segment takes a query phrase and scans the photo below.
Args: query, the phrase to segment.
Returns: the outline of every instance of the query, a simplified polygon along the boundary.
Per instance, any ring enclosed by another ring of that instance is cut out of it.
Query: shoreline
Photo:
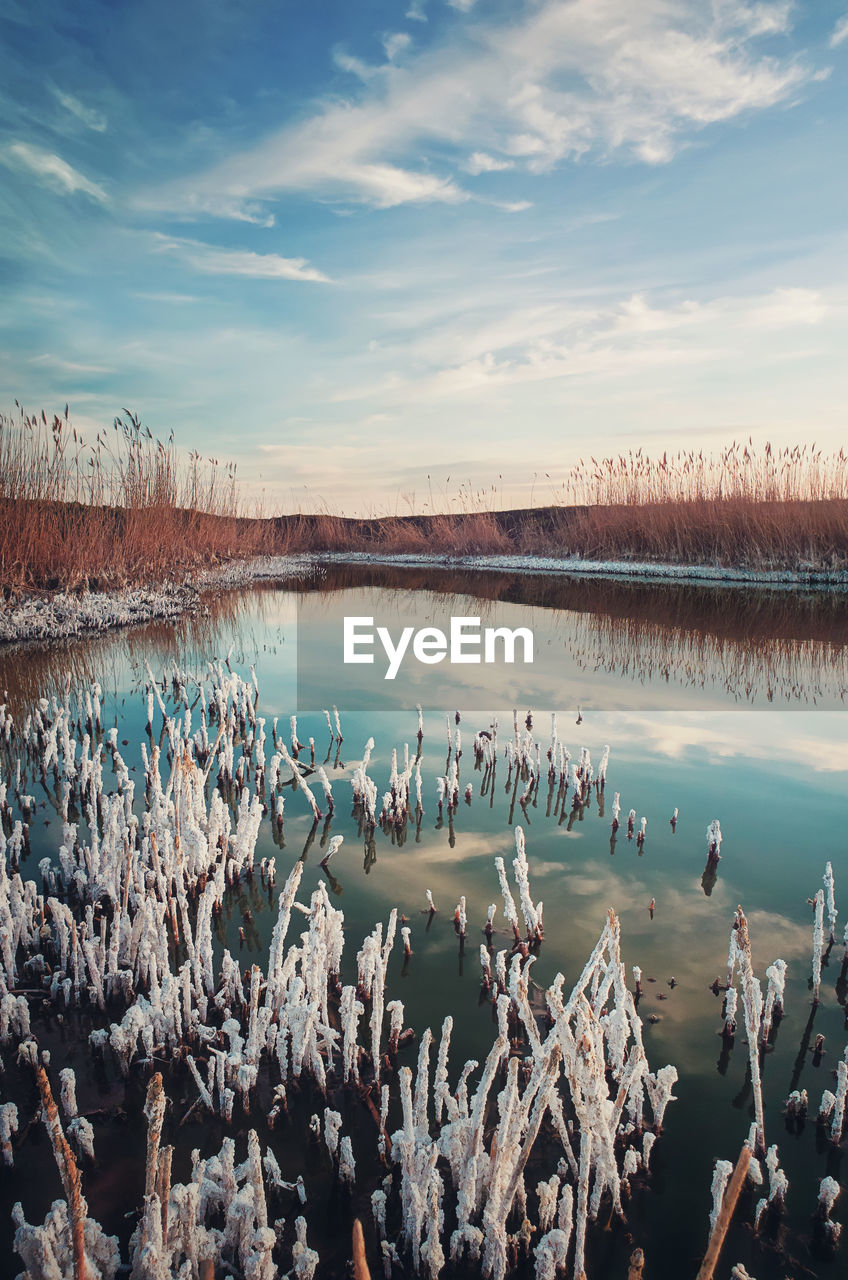
[[[0,648],[54,640],[64,640],[154,621],[173,621],[193,611],[203,608],[206,595],[266,581],[284,582],[314,571],[317,564],[313,556],[293,555],[230,562],[179,581],[172,581],[147,587],[133,586],[77,594],[60,591],[28,596],[0,611]]]
[[[767,570],[640,561],[594,560],[523,555],[448,555],[437,553],[323,552],[233,561],[188,578],[147,587],[135,586],[76,594],[61,591],[27,596],[0,611],[0,648],[54,640],[64,640],[154,621],[173,621],[186,614],[205,607],[204,596],[262,582],[288,582],[320,571],[323,565],[380,565],[399,568],[423,568],[542,575],[680,585],[706,584],[734,589],[749,588],[791,591],[848,592],[848,570]]]
[[[736,587],[754,586],[791,590],[799,588],[833,591],[848,591],[848,570],[765,570],[667,562],[616,560],[594,560],[577,557],[546,557],[527,554],[479,555],[449,555],[420,553],[322,552],[311,557],[316,564],[354,564],[420,568],[426,567],[529,574],[560,575],[564,577],[601,578],[659,583],[703,583]]]

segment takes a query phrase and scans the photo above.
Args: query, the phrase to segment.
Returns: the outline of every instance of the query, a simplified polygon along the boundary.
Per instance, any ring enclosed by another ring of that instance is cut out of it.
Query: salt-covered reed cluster
[[[774,1029],[782,1017],[787,970],[786,962],[778,958],[765,970],[768,981],[766,997],[754,972],[747,918],[739,906],[731,930],[724,1012],[724,1034],[731,1041],[736,1028],[739,994],[733,983],[738,972],[748,1049],[750,1081],[752,1087],[755,1119],[735,1170],[728,1161],[720,1160],[715,1163],[712,1187],[713,1205],[710,1216],[710,1240],[698,1280],[711,1278],[736,1201],[744,1183],[763,1190],[756,1201],[753,1214],[755,1231],[763,1232],[768,1222],[783,1215],[789,1183],[780,1165],[777,1144],[766,1147],[760,1061]],[[813,1008],[802,1048],[803,1055],[820,995],[821,969],[825,946],[824,914],[827,908],[831,946],[835,940],[836,911],[833,867],[828,861],[823,878],[824,886],[809,903],[814,907],[812,972]],[[848,1046],[835,1071],[836,1091],[824,1089],[818,1113],[819,1142],[825,1136],[838,1147],[845,1131],[845,1114],[848,1101]],[[819,1238],[831,1248],[839,1243],[841,1225],[829,1216],[840,1191],[839,1183],[829,1175],[821,1181],[814,1217]],[[784,1103],[789,1132],[801,1132],[809,1105],[808,1091],[795,1088]],[[816,1043],[814,1062],[821,1059],[824,1036],[819,1036]],[[713,823],[707,837],[717,833],[717,823]],[[743,1268],[736,1267],[732,1274],[747,1275]]]
[[[277,1161],[270,1147],[263,1157],[257,1133],[252,1128],[247,1135],[247,1159],[237,1164],[235,1139],[226,1136],[217,1155],[202,1159],[199,1150],[193,1150],[191,1176],[187,1183],[171,1182],[172,1147],[160,1145],[166,1104],[161,1073],[155,1073],[148,1086],[145,1114],[149,1123],[143,1209],[129,1244],[130,1273],[138,1280],[163,1280],[170,1276],[189,1277],[202,1274],[202,1266],[220,1259],[229,1264],[229,1272],[256,1280],[274,1280],[280,1274],[274,1259],[286,1224],[282,1218],[273,1219],[270,1206],[277,1193],[293,1189],[282,1179]],[[25,1262],[27,1280],[50,1276],[89,1280],[115,1280],[122,1267],[117,1238],[105,1236],[97,1223],[88,1217],[77,1165],[65,1141],[61,1122],[43,1067],[36,1068],[44,1101],[44,1115],[65,1187],[67,1201],[56,1200],[42,1226],[27,1223],[20,1203],[12,1210],[16,1227],[15,1248]],[[312,1280],[319,1261],[318,1253],[306,1244],[306,1218],[296,1219],[291,1274],[297,1280]]]
[[[478,784],[462,780],[463,739],[459,711],[453,719],[446,717],[446,759],[444,772],[435,778],[435,801],[439,824],[446,820],[451,836],[461,799],[469,806],[477,795],[492,802],[499,759],[505,759],[507,773],[503,789],[510,798],[510,823],[517,804],[525,813],[528,806],[538,806],[542,779],[548,779],[546,815],[571,828],[575,820],[581,817],[593,793],[597,800],[599,816],[603,817],[605,784],[611,748],[605,745],[597,774],[593,769],[589,749],[582,747],[578,762],[572,762],[571,753],[558,736],[556,714],[552,715],[551,739],[543,757],[542,743],[533,734],[532,714],[528,714],[522,728],[517,711],[513,712],[513,734],[500,749],[497,721],[475,733],[472,744],[473,768],[482,775]],[[354,806],[360,835],[371,841],[378,827],[398,845],[403,845],[411,828],[419,836],[424,809],[422,772],[423,714],[418,707],[417,751],[413,757],[407,742],[401,752],[392,748],[387,791],[381,793],[369,770],[375,745],[372,737],[366,741],[361,761],[355,766],[351,778]]]
[[[374,1215],[387,1264],[405,1253],[415,1274],[436,1277],[449,1257],[454,1263],[466,1258],[485,1275],[501,1280],[518,1258],[528,1253],[534,1231],[536,1277],[584,1276],[587,1226],[598,1217],[602,1203],[624,1219],[623,1198],[633,1178],[645,1175],[678,1072],[671,1065],[651,1073],[642,1040],[642,1025],[625,979],[618,921],[613,912],[569,997],[563,998],[564,976],[559,973],[546,993],[547,1025],[541,1029],[529,998],[529,970],[535,958],[516,948],[507,967],[505,951],[497,954],[495,995],[498,1034],[485,1061],[476,1089],[469,1096],[469,1079],[479,1064],[467,1061],[452,1092],[447,1083],[452,1018],[444,1019],[432,1088],[430,1082],[431,1032],[422,1037],[416,1073],[403,1066],[400,1071],[402,1126],[391,1138],[392,1158],[400,1168],[401,1230],[395,1241],[386,1232],[386,1186],[373,1194]],[[537,1152],[549,1162],[550,1176],[529,1189],[524,1178],[532,1151],[538,1168]],[[444,1201],[450,1188],[455,1199],[456,1226],[448,1242],[443,1241]],[[522,876],[523,833],[517,833],[516,877]],[[487,1118],[498,1116],[487,1149]],[[506,915],[518,929],[514,903]],[[504,888],[503,865],[497,867]]]
[[[755,1139],[752,1145],[755,1154],[763,1154],[765,1150],[765,1134],[760,1057],[760,1041],[763,1023],[764,1000],[760,982],[754,972],[747,918],[739,905],[731,931],[728,961],[726,1018],[735,1020],[736,994],[733,985],[735,975],[738,969],[745,1027],[747,1036],[755,1118]],[[776,1013],[781,1013],[786,966],[783,961],[778,961],[768,970],[771,1001],[768,1016],[770,1024]]]
[[[395,909],[364,941],[356,957],[356,981],[343,982],[344,920],[321,881],[306,904],[297,899],[305,864],[296,862],[280,892],[266,966],[243,970],[228,948],[213,944],[214,926],[234,885],[257,874],[273,892],[274,859],[255,864],[256,844],[264,815],[281,836],[284,785],[300,796],[316,822],[333,808],[332,786],[291,722],[288,744],[259,716],[257,679],[242,680],[225,661],[194,682],[175,667],[162,684],[148,671],[148,742],[142,745],[143,789],[119,752],[117,729],[103,730],[100,688],[41,701],[20,730],[0,707],[0,745],[6,772],[0,782],[0,1040],[32,1068],[42,1093],[44,1118],[66,1190],[41,1225],[31,1226],[16,1205],[16,1245],[29,1274],[110,1280],[122,1264],[118,1246],[88,1215],[80,1173],[95,1155],[95,1128],[78,1111],[73,1071],[59,1072],[62,1123],[30,1016],[28,997],[47,1001],[65,1017],[90,1019],[89,1047],[108,1074],[148,1077],[148,1145],[143,1205],[127,1259],[136,1280],[194,1279],[205,1259],[219,1259],[250,1280],[272,1280],[283,1267],[300,1280],[313,1276],[319,1257],[306,1241],[308,1208],[287,1231],[268,1205],[281,1189],[306,1201],[304,1182],[284,1183],[272,1145],[264,1150],[248,1118],[260,1107],[260,1077],[272,1086],[270,1127],[302,1089],[326,1098],[331,1087],[363,1098],[376,1122],[373,1149],[356,1149],[362,1133],[343,1134],[341,1113],[324,1104],[324,1140],[341,1190],[357,1184],[357,1168],[378,1157],[396,1170],[372,1197],[383,1262],[436,1276],[447,1258],[469,1257],[500,1280],[518,1254],[535,1254],[537,1275],[584,1274],[587,1231],[605,1203],[622,1218],[628,1185],[645,1175],[677,1074],[673,1066],[650,1072],[635,1003],[625,981],[618,922],[613,912],[568,999],[559,974],[546,994],[547,1018],[541,1026],[530,1004],[530,969],[543,936],[541,903],[533,900],[523,830],[516,827],[513,869],[518,908],[502,864],[497,868],[515,949],[499,952],[491,974],[498,1031],[482,1070],[469,1061],[450,1085],[450,1018],[445,1018],[431,1090],[429,1029],[421,1037],[416,1073],[397,1063],[405,1038],[403,1004],[387,998],[387,977],[398,921]],[[193,1155],[191,1176],[183,1184],[170,1180],[176,1119],[167,1113],[159,1063],[196,1111],[234,1128],[216,1155]],[[52,795],[62,820],[58,858],[39,862],[40,885],[20,873],[28,847],[26,771]],[[382,820],[394,824],[420,800],[420,759],[394,756]],[[373,742],[353,774],[354,801],[367,824],[379,823],[376,788],[367,773]],[[531,748],[516,731],[507,768],[527,786],[542,774],[539,748]],[[0,1104],[0,1152],[11,1165],[19,1119],[14,1102]],[[553,728],[549,776],[566,794],[569,758]],[[594,781],[585,750],[570,782],[583,797]],[[444,784],[456,781],[462,748],[457,725]],[[532,1188],[524,1183],[532,1151],[534,1169],[547,1160],[550,1175]],[[468,922],[463,898],[455,917],[462,937]],[[401,1127],[389,1134],[390,1107],[399,1109]],[[247,1157],[237,1163],[236,1148],[246,1131]],[[298,941],[288,937],[295,917],[304,923]],[[336,709],[330,737],[342,742]],[[447,1197],[456,1228],[445,1230]],[[9,800],[16,795],[23,817],[15,818]],[[607,752],[595,788],[602,792]]]
[[[578,761],[572,761],[571,753],[559,737],[556,714],[552,712],[550,739],[543,758],[542,743],[534,737],[532,713],[528,713],[522,727],[517,710],[513,710],[513,736],[505,741],[503,751],[507,772],[504,789],[511,797],[510,821],[517,803],[524,811],[529,806],[538,804],[542,780],[546,778],[548,785],[546,813],[570,828],[588,804],[593,791],[597,799],[599,815],[603,817],[603,797],[610,749],[605,745],[598,772],[594,771],[588,749],[581,748]],[[495,721],[490,729],[475,734],[473,746],[476,766],[482,769],[480,796],[490,795],[494,785],[498,756],[498,725]],[[570,789],[570,801],[565,803]]]

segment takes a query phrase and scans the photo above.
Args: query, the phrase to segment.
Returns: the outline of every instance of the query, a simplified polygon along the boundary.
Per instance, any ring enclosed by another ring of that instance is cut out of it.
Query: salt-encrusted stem
[[[158,1155],[166,1102],[162,1074],[157,1071],[151,1079],[147,1091],[144,1112],[148,1122],[146,1170],[145,1179],[145,1198],[155,1193],[159,1170]]]
[[[0,1105],[0,1154],[6,1167],[13,1167],[14,1161],[14,1153],[11,1139],[18,1130],[18,1113],[16,1104],[11,1101]]]
[[[50,1138],[65,1193],[70,1220],[73,1258],[73,1280],[88,1280],[89,1272],[85,1250],[85,1224],[88,1208],[82,1194],[81,1177],[74,1155],[64,1135],[60,1119],[44,1066],[38,1065],[35,1074],[42,1100],[44,1121]]]
[[[759,1049],[759,1040],[762,1006],[762,994],[759,983],[753,972],[751,949],[746,918],[740,905],[737,909],[735,934],[736,948],[741,974],[743,1005],[748,1045],[757,1135],[757,1153],[762,1155],[765,1151],[764,1117]]]
[[[843,1058],[837,1065],[837,1088],[835,1096],[830,1136],[833,1143],[837,1145],[840,1144],[846,1108],[846,1099],[848,1095],[848,1064]]]
[[[575,1236],[574,1274],[577,1280],[585,1280],[585,1269],[584,1265],[590,1171],[591,1167],[592,1133],[590,1129],[583,1129],[581,1133],[581,1142]]]
[[[304,864],[298,860],[292,869],[280,894],[278,906],[278,918],[273,931],[269,950],[268,977],[265,998],[265,1006],[275,1011],[282,1000],[283,991],[281,980],[282,967],[285,956],[285,940],[295,896],[302,876]]]
[[[834,883],[832,864],[828,860],[823,877],[829,928],[829,939],[831,944],[835,942],[835,930],[838,911],[835,904]]]
[[[815,1006],[819,1003],[821,976],[822,955],[824,944],[824,915],[825,897],[823,888],[816,892],[814,917],[813,936],[812,974],[813,986],[813,1002]]]
[[[787,964],[781,959],[777,959],[766,971],[768,986],[762,1022],[761,1034],[763,1043],[767,1042],[771,1030],[774,1014],[782,1015]]]
[[[511,1176],[502,1200],[503,1220],[507,1218],[511,1209],[519,1182],[548,1107],[548,1090],[559,1074],[562,1055],[560,1045],[556,1042],[549,1052],[547,1061],[540,1079],[524,1142],[512,1170]]]
[[[713,1198],[713,1206],[710,1215],[710,1226],[711,1234],[714,1229],[720,1212],[725,1192],[733,1170],[733,1165],[727,1160],[717,1160],[715,1165],[711,1190]]]
[[[732,1175],[722,1200],[721,1208],[716,1218],[708,1243],[707,1250],[697,1276],[697,1280],[713,1280],[714,1271],[741,1191],[746,1179],[752,1155],[751,1149],[747,1142],[742,1147]]]

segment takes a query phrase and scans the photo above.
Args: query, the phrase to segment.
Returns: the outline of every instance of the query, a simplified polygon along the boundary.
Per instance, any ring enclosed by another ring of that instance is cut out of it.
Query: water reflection
[[[293,589],[264,584],[209,596],[205,610],[171,623],[158,621],[116,632],[0,650],[0,687],[8,689],[15,714],[25,714],[39,697],[60,693],[69,677],[74,688],[97,677],[105,688],[118,688],[128,668],[142,680],[146,661],[158,670],[175,661],[200,672],[208,660],[231,653],[233,662],[249,663],[255,655],[287,647],[293,668],[298,629],[318,673],[303,672],[302,706],[327,678],[330,639],[339,640],[343,615],[365,606],[401,617],[477,613],[485,624],[532,625],[536,635],[537,669],[529,674],[525,696],[566,706],[565,688],[573,695],[575,708],[584,693],[597,698],[599,688],[617,689],[620,705],[637,705],[627,687],[648,690],[652,699],[666,700],[675,688],[743,704],[843,705],[848,691],[848,597],[843,593],[792,593],[773,589],[747,590],[709,586],[681,586],[570,579],[564,576],[333,564]],[[341,699],[347,671],[332,671],[334,693]]]
[[[17,646],[0,646],[0,690],[7,692],[10,708],[18,721],[28,715],[41,697],[61,699],[66,686],[76,691],[97,680],[108,694],[138,688],[146,681],[146,664],[158,675],[176,663],[189,672],[201,674],[208,662],[230,656],[232,663],[249,664],[258,653],[277,654],[294,628],[295,608],[292,596],[264,586],[227,592],[211,598],[203,610],[187,614],[173,622],[157,620],[121,629],[53,642],[41,640]]]
[[[792,592],[771,588],[756,589],[591,580],[554,575],[459,570],[329,565],[324,576],[299,587],[300,596],[319,594],[330,605],[336,595],[365,589],[378,590],[386,603],[397,602],[405,591],[422,592],[432,608],[455,613],[467,612],[469,599],[484,620],[496,617],[501,624],[505,614],[495,606],[507,604],[550,614],[546,621],[534,614],[536,631],[556,637],[579,669],[588,673],[604,672],[639,684],[676,685],[694,689],[714,688],[741,702],[799,702],[843,701],[848,689],[848,596],[840,592]]]

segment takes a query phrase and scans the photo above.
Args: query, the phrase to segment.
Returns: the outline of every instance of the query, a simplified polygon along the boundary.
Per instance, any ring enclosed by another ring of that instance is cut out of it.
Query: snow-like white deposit
[[[87,633],[142,623],[156,619],[172,620],[191,610],[203,607],[203,592],[226,590],[260,581],[283,581],[315,570],[314,558],[305,556],[267,557],[230,563],[196,573],[189,578],[152,587],[135,586],[106,591],[90,591],[77,594],[62,592],[41,596],[33,595],[0,608],[0,644],[50,639],[65,639]]]
[[[789,589],[801,586],[848,590],[848,570],[796,569],[753,570],[748,568],[710,565],[687,565],[646,561],[593,560],[578,557],[552,557],[523,554],[495,556],[427,554],[376,554],[368,552],[334,552],[317,554],[314,558],[318,563],[386,564],[401,567],[442,567],[499,572],[560,574],[583,577],[602,577],[651,581],[700,582],[747,586],[758,585]]]

